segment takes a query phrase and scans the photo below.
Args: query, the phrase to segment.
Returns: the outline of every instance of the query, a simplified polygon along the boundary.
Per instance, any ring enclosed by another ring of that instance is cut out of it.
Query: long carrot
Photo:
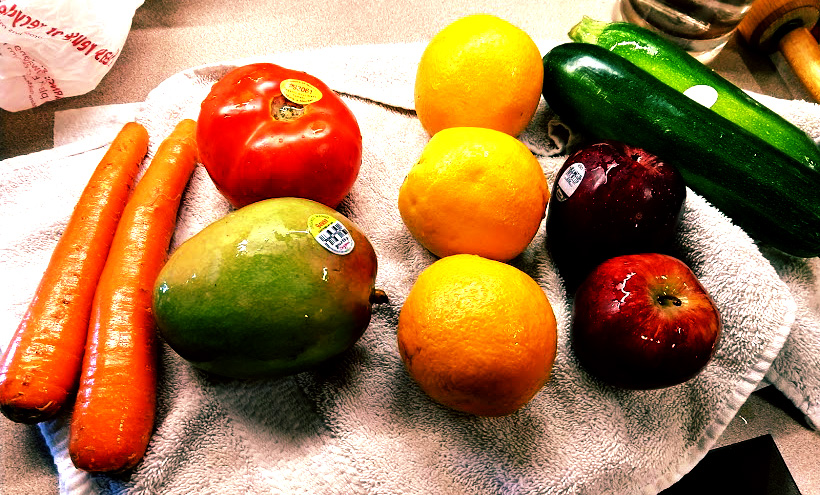
[[[69,453],[76,467],[91,472],[120,472],[134,467],[143,457],[152,432],[155,414],[157,378],[157,345],[151,298],[154,282],[167,257],[167,251],[175,228],[180,200],[197,162],[194,120],[183,120],[160,145],[147,170],[136,186],[119,223],[94,299],[79,389],[71,421],[69,437]]]
[[[53,417],[77,388],[92,302],[97,283],[106,260],[115,230],[147,150],[149,138],[144,126],[131,122],[123,127],[92,174],[56,246],[32,300],[0,362],[0,411],[11,420],[24,423],[36,423]]]

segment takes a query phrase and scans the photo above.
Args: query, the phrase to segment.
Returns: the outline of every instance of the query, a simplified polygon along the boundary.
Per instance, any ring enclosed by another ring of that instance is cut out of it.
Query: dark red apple
[[[619,256],[608,260],[596,267],[577,289],[573,305],[571,336],[573,349],[581,365],[592,374],[607,382],[624,388],[639,389],[661,388],[685,382],[699,373],[711,359],[716,349],[721,331],[721,318],[712,298],[688,266],[676,258],[664,254],[650,253]]]
[[[644,150],[613,141],[607,141],[589,145],[571,154],[558,172],[554,183],[546,221],[547,244],[553,258],[571,290],[579,284],[590,270],[605,259],[620,255],[644,252],[664,252],[672,243],[681,218],[686,195],[685,183],[677,169]]]

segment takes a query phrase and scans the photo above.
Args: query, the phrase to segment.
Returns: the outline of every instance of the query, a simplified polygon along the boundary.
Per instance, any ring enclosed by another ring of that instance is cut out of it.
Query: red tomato
[[[362,137],[356,118],[339,96],[320,80],[308,74],[267,63],[258,63],[235,68],[215,84],[202,104],[198,120],[197,137],[201,161],[220,192],[237,208],[264,199],[289,196],[311,199],[335,208],[353,186],[360,168],[362,155]]]

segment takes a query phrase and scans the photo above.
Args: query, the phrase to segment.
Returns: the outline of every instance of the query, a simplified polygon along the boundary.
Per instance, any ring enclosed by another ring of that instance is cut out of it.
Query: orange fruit
[[[424,129],[431,135],[447,127],[470,126],[491,128],[516,136],[527,126],[534,114],[540,101],[543,79],[543,63],[539,49],[527,33],[508,22],[493,15],[479,14],[461,18],[442,29],[431,40],[424,51],[417,69],[414,96],[417,115]]]
[[[397,337],[400,354],[408,372],[424,392],[437,402],[452,409],[481,416],[498,416],[510,414],[529,402],[548,380],[556,354],[557,329],[553,310],[543,290],[530,276],[510,265],[473,255],[464,254],[439,259],[423,271],[414,284],[400,312]]]
[[[409,231],[428,250],[440,257],[456,254],[474,254],[500,261],[508,261],[522,252],[530,243],[540,227],[550,195],[547,179],[538,161],[522,142],[506,134],[492,129],[456,127],[443,130],[433,136],[424,148],[417,163],[412,167],[400,188],[398,200],[399,212]]]

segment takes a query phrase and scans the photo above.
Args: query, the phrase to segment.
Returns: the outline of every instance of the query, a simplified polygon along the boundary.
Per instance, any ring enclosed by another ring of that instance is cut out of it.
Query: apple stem
[[[678,306],[682,306],[682,301],[678,297],[666,294],[661,294],[663,295],[658,296],[658,302],[662,305],[667,306],[671,305]]]

